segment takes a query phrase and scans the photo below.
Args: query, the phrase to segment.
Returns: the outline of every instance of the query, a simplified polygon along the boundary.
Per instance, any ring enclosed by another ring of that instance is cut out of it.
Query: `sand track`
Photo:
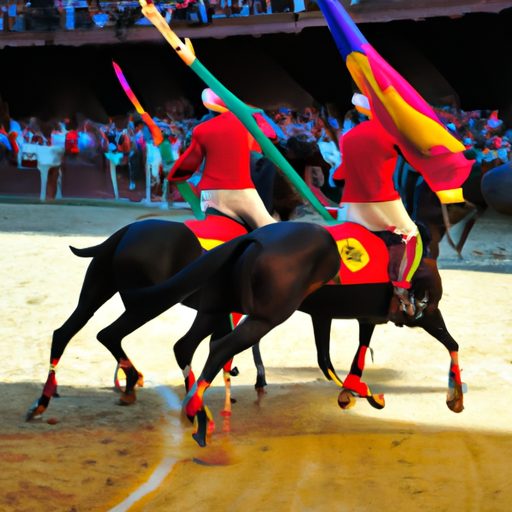
[[[445,293],[441,306],[450,331],[459,344],[463,378],[469,385],[464,412],[455,416],[444,404],[449,359],[442,346],[422,332],[379,325],[374,336],[375,361],[368,360],[366,378],[374,391],[386,393],[387,408],[378,412],[362,401],[345,413],[336,406],[337,387],[325,381],[316,367],[311,325],[308,316],[297,314],[262,340],[262,354],[268,370],[269,391],[258,406],[252,386],[255,376],[250,354],[243,354],[235,361],[242,374],[233,380],[235,403],[230,433],[223,432],[221,381],[205,396],[216,416],[217,430],[208,447],[200,450],[190,438],[191,429],[178,412],[169,412],[153,386],[165,383],[181,398],[181,377],[171,351],[172,342],[188,328],[194,313],[179,305],[127,338],[123,347],[150,381],[133,407],[119,407],[111,385],[115,361],[95,339],[96,333],[119,315],[122,306],[117,298],[111,300],[71,342],[57,370],[61,397],[53,400],[42,420],[26,424],[23,414],[39,394],[47,372],[51,332],[65,320],[75,305],[88,261],[72,256],[67,245],[90,246],[147,211],[141,209],[81,206],[0,204],[0,242],[3,249],[0,342],[2,365],[0,372],[0,511],[103,511],[115,506],[146,481],[165,456],[175,460],[174,468],[159,488],[132,508],[150,511],[207,509],[212,511],[315,510],[455,510],[504,511],[510,509],[512,472],[509,462],[512,445],[512,417],[509,387],[512,380],[512,275],[507,273],[512,244],[507,218],[485,218],[471,238],[465,262],[459,263],[446,253],[444,264],[455,268],[442,270]],[[333,361],[342,376],[348,367],[357,343],[357,323],[335,321],[332,345]],[[205,360],[206,345],[197,353],[197,368]],[[490,266],[494,273],[471,270]],[[505,255],[493,260],[492,253]]]

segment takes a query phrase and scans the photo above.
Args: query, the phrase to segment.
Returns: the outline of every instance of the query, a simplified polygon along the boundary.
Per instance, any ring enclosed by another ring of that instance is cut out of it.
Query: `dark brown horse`
[[[354,395],[365,397],[373,407],[384,407],[383,396],[373,395],[361,378],[364,367],[364,356],[376,324],[387,322],[393,296],[391,283],[356,285],[326,285],[311,293],[304,293],[304,274],[308,275],[308,266],[303,270],[297,261],[304,262],[302,250],[296,236],[305,234],[295,230],[294,223],[268,226],[254,232],[269,242],[257,248],[250,245],[241,252],[224,252],[219,249],[206,254],[166,282],[150,288],[126,292],[125,297],[131,322],[138,326],[179,302],[194,296],[198,313],[192,328],[175,344],[175,352],[180,366],[190,360],[199,343],[213,331],[228,311],[237,311],[247,315],[245,321],[231,332],[211,342],[209,356],[198,380],[188,379],[186,385],[189,390],[186,400],[186,410],[189,417],[198,416],[199,428],[194,437],[202,447],[205,443],[207,414],[203,402],[203,394],[225,363],[235,355],[258,342],[269,330],[290,315],[290,305],[311,315],[313,321],[319,364],[326,377],[334,380],[343,387],[339,400],[340,406],[346,408],[353,400]],[[458,361],[458,345],[448,332],[438,306],[442,293],[441,280],[434,260],[424,259],[415,276],[412,293],[418,298],[418,309],[422,314],[414,318],[407,317],[397,309],[394,313],[394,322],[411,327],[421,327],[443,344],[451,354],[447,406],[456,413],[463,410],[462,386]],[[330,326],[333,318],[357,318],[360,324],[359,346],[350,373],[342,383],[337,376],[329,357]],[[297,282],[302,284],[296,295],[292,286],[282,286],[283,281],[287,283]],[[240,243],[243,238],[229,244]]]
[[[266,329],[270,329],[290,314],[290,308],[303,310],[312,316],[318,352],[318,362],[324,374],[341,385],[329,358],[329,333],[332,318],[357,318],[360,323],[360,353],[368,346],[375,324],[388,321],[389,304],[393,297],[391,283],[360,285],[331,285],[323,287],[304,300],[317,284],[310,267],[318,261],[339,262],[338,252],[326,230],[316,225],[299,223],[281,223],[258,231],[229,243],[213,252],[210,259],[201,258],[205,280],[200,279],[195,266],[187,267],[180,289],[185,290],[184,304],[201,310],[189,332],[175,344],[176,359],[184,374],[187,389],[192,383],[191,361],[198,344],[212,332],[212,347],[226,336],[235,336],[235,340],[253,324],[251,318],[230,335],[229,311],[253,312],[261,322],[261,313],[253,309],[263,300],[269,307],[273,316],[264,322]],[[183,276],[179,272],[201,255],[202,250],[195,235],[184,224],[152,219],[134,223],[119,230],[100,245],[85,249],[72,249],[75,254],[92,259],[86,274],[77,307],[66,322],[53,334],[50,358],[50,372],[41,396],[28,411],[27,419],[42,414],[57,391],[55,369],[69,341],[88,321],[99,307],[117,292],[124,298],[132,291],[163,282],[172,275]],[[450,389],[455,390],[456,396],[449,396],[448,406],[453,410],[463,410],[457,358],[458,348],[445,326],[437,305],[443,291],[435,263],[424,259],[414,281],[414,294],[419,299],[418,309],[428,306],[420,319],[408,319],[398,310],[394,321],[410,326],[422,327],[442,343],[451,353],[451,370]],[[112,354],[127,376],[126,391],[121,397],[126,404],[135,400],[134,388],[140,376],[120,345],[125,336],[180,298],[164,291],[165,301],[155,295],[140,307],[130,308],[113,323],[98,334],[98,338]],[[374,396],[360,380],[363,366],[353,366],[345,385],[346,390],[365,397],[376,407],[383,406],[382,398]],[[258,341],[260,331],[251,337],[244,337],[243,346],[232,342],[232,337],[225,345],[233,354]],[[262,261],[273,264],[268,270],[278,274],[256,274],[256,264]],[[293,289],[271,290],[280,283],[281,275],[294,279],[285,283]],[[253,291],[248,282],[252,279],[256,283],[258,295],[244,300],[244,294]],[[226,354],[222,352],[216,356],[225,363]],[[216,307],[213,312],[208,310],[210,302]],[[341,406],[347,398],[346,394],[340,398]],[[264,384],[261,372],[259,386]],[[301,239],[291,243],[296,236]],[[324,271],[331,272],[328,265]],[[423,300],[428,297],[428,305]]]
[[[128,292],[163,282],[197,259],[202,253],[200,242],[189,228],[181,223],[150,219],[134,223],[119,230],[100,245],[84,249],[72,249],[77,256],[93,258],[86,273],[77,307],[65,323],[53,333],[50,358],[50,371],[41,396],[28,411],[27,420],[43,413],[53,396],[57,394],[56,367],[69,341],[89,320],[99,308],[117,292],[124,301]],[[260,311],[259,306],[256,310],[259,319],[253,328],[253,335],[247,338],[248,346],[252,346],[261,336],[283,321],[295,311],[306,296],[335,276],[339,268],[340,257],[333,239],[325,229],[313,223],[277,223],[226,243],[212,251],[213,258],[206,261],[212,292],[225,287],[220,276],[227,271],[241,273],[239,283],[245,283],[243,277],[248,268],[255,272],[261,272],[259,279],[263,286],[257,285],[248,301],[260,305],[268,294],[274,302],[264,300],[273,306],[270,310]],[[142,306],[128,309],[113,323],[98,334],[97,338],[112,354],[126,375],[126,389],[122,396],[123,403],[132,403],[135,398],[134,388],[140,376],[120,345],[124,337],[148,321],[153,311]],[[192,356],[198,343],[213,332],[213,342],[230,331],[229,313],[238,309],[231,309],[211,317],[199,314],[192,328],[200,339],[191,350],[187,343],[178,342],[175,351],[179,365],[184,371],[187,384],[192,377],[189,372]],[[183,299],[185,305],[196,308],[200,307],[206,296],[202,292]],[[245,321],[243,331],[253,324]],[[295,258],[289,259],[287,251],[291,251]]]

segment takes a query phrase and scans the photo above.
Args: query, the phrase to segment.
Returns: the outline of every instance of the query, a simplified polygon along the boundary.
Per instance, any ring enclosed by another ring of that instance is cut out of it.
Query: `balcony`
[[[8,46],[34,46],[55,45],[78,46],[90,44],[117,44],[121,42],[142,42],[161,41],[161,36],[142,16],[137,2],[132,1],[88,3],[84,0],[64,1],[65,5],[57,9],[43,0],[38,1],[43,7],[35,7],[37,0],[33,0],[32,4],[17,13],[16,19],[10,22],[14,30],[8,31],[9,21],[6,11],[3,22],[4,31],[0,31],[0,48]],[[207,23],[202,23],[197,9],[180,13],[177,2],[159,4],[160,10],[168,19],[171,26],[179,36],[193,39],[208,38],[223,38],[236,35],[250,35],[257,36],[274,33],[298,33],[308,27],[326,26],[325,20],[315,4],[306,0],[269,0],[267,4],[254,1],[251,10],[260,14],[250,14],[249,3],[234,0],[228,12],[212,2]],[[397,20],[420,20],[433,17],[458,17],[471,13],[497,13],[512,6],[508,0],[342,0],[357,23],[379,23]]]

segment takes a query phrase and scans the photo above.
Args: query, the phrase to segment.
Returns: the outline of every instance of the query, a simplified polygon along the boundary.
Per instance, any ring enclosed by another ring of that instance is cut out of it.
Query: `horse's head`
[[[409,316],[404,312],[396,295],[393,295],[390,306],[389,319],[394,323],[399,326],[405,325],[411,327],[418,326],[420,321],[429,316],[437,312],[442,295],[442,284],[435,258],[424,257],[414,275],[411,284],[409,296],[415,307],[415,312],[414,316]]]

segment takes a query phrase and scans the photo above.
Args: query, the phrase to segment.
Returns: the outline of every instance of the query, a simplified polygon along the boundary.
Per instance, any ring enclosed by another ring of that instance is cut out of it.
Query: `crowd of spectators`
[[[151,134],[137,113],[110,119],[107,123],[98,122],[78,116],[72,119],[59,119],[43,122],[35,118],[17,121],[7,115],[0,119],[0,160],[9,160],[17,165],[32,165],[21,158],[24,144],[60,145],[65,148],[65,155],[79,155],[83,159],[102,161],[105,169],[108,156],[114,153],[123,153],[118,166],[125,166],[132,188],[145,177],[145,167],[149,152],[153,150]],[[268,118],[274,121],[279,145],[284,148],[290,147],[291,141],[314,146],[323,159],[323,174],[310,177],[308,184],[336,188],[331,176],[342,159],[339,149],[339,140],[341,136],[365,118],[354,109],[340,116],[333,109],[312,106],[300,111],[284,106],[266,113]],[[507,128],[498,115],[498,111],[479,110],[467,112],[450,107],[437,107],[436,112],[442,121],[467,148],[473,150],[475,159],[487,170],[510,161],[512,157],[512,129]],[[169,109],[159,108],[152,115],[162,131],[165,140],[160,147],[161,161],[159,172],[153,177],[153,186],[161,187],[166,174],[178,157],[188,146],[193,128],[214,114],[210,113],[195,117],[192,106],[184,99],[169,103]]]
[[[478,110],[466,112],[452,107],[435,108],[437,114],[445,126],[462,141],[466,148],[474,150],[476,159],[479,163],[494,164],[493,167],[510,161],[512,149],[512,129],[508,128],[500,118],[498,110]]]
[[[139,3],[135,0],[104,1],[96,0],[0,0],[0,31],[51,30],[61,29],[66,30],[109,26],[114,27],[120,32],[133,25],[139,24],[143,25],[148,23],[142,15]],[[194,24],[209,24],[215,18],[270,14],[274,12],[299,12],[307,10],[310,0],[164,0],[155,3],[168,23],[172,20],[182,20]]]

